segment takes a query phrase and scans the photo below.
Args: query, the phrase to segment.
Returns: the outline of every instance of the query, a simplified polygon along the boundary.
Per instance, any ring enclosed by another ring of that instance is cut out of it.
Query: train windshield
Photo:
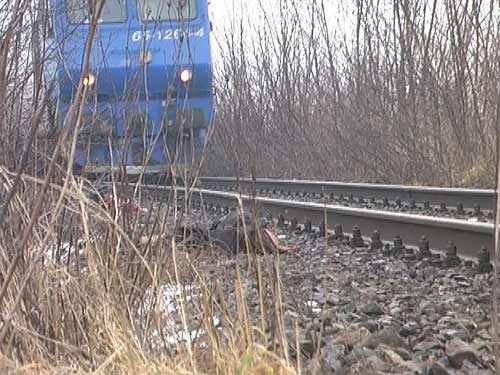
[[[137,0],[138,9],[141,20],[152,21],[165,21],[188,20],[196,17],[196,0]]]
[[[99,21],[100,22],[124,22],[126,19],[126,0],[106,0],[103,7]],[[83,0],[67,0],[66,2],[68,18],[69,22],[77,24],[82,23],[89,23],[91,16],[91,11],[87,1]]]

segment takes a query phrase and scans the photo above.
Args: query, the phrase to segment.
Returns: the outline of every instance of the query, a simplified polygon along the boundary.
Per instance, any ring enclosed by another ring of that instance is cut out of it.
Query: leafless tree
[[[217,134],[210,153],[213,160],[207,173],[234,174],[225,166],[238,164],[240,173],[248,175],[254,168],[260,175],[335,179],[451,185],[492,186],[495,161],[499,117],[498,100],[498,81],[499,5],[496,1],[424,0],[406,0],[400,2],[361,0],[352,6],[340,5],[335,10],[342,21],[335,25],[336,17],[331,14],[333,6],[325,1],[310,0],[305,2],[281,1],[278,14],[272,14],[267,4],[262,3],[257,25],[245,18],[233,25],[219,41],[222,52],[218,88]],[[254,167],[235,150],[245,150],[244,156],[252,155]]]

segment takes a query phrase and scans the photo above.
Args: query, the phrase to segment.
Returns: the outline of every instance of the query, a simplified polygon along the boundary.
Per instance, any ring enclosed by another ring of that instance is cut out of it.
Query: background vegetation
[[[363,181],[376,180],[387,183],[428,184],[447,186],[494,186],[500,111],[500,27],[500,2],[493,0],[418,0],[386,1],[364,0],[334,3],[323,0],[291,1],[276,1],[276,12],[272,12],[267,2],[251,9],[252,18],[244,16],[230,25],[218,40],[221,45],[222,64],[218,65],[218,121],[214,140],[211,144],[207,174],[250,175],[254,165],[258,176],[322,178],[336,180]]]

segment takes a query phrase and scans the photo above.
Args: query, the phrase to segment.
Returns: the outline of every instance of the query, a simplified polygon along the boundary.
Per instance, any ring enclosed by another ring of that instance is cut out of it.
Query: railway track
[[[391,185],[360,183],[351,183],[320,181],[268,179],[257,179],[255,182],[247,178],[241,179],[221,177],[201,177],[202,187],[206,189],[230,191],[240,190],[244,192],[256,191],[260,194],[290,195],[314,198],[315,197],[325,197],[335,201],[358,202],[371,201],[379,206],[390,205],[395,206],[404,204],[411,208],[428,208],[445,209],[452,208],[459,212],[469,210],[474,216],[484,212],[491,216],[496,203],[496,199],[494,190],[478,189],[444,188],[434,187]]]
[[[281,199],[262,197],[253,197],[238,193],[204,189],[191,189],[188,194],[192,202],[200,204],[213,211],[226,212],[235,207],[242,207],[248,210],[256,207],[259,215],[273,217],[280,225],[299,226],[305,231],[325,228],[333,237],[341,232],[352,236],[360,237],[371,246],[383,246],[393,252],[401,251],[411,255],[416,247],[421,252],[434,251],[435,262],[451,263],[456,262],[456,255],[469,259],[479,259],[480,264],[489,264],[489,260],[494,248],[494,224],[485,222],[471,222],[449,218],[433,217],[396,212],[358,208],[312,202],[302,202],[289,199]],[[154,185],[141,186],[154,196],[164,198],[173,192],[172,188],[161,187]],[[176,193],[186,194],[185,188],[176,188]]]

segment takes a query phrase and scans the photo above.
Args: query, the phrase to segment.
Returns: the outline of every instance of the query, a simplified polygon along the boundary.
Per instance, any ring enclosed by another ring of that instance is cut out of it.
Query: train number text
[[[200,37],[200,38],[204,36],[204,28],[200,28],[199,30],[191,30],[173,29],[157,30],[153,31],[149,30],[141,30],[135,31],[132,35],[132,41],[137,42],[144,40],[148,41],[152,39],[161,40],[166,40],[179,39],[183,38],[187,35],[190,37]]]

